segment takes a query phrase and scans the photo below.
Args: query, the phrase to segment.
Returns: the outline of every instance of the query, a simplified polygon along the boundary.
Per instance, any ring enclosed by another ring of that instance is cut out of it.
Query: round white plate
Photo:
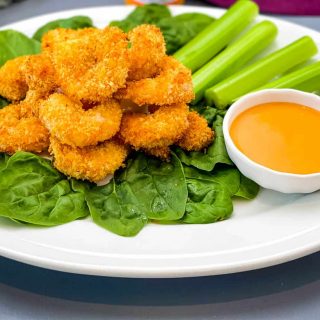
[[[286,195],[263,189],[254,201],[235,201],[234,213],[229,220],[207,225],[162,225],[150,224],[143,229],[140,234],[132,238],[124,238],[113,234],[97,226],[89,219],[76,221],[62,226],[49,228],[29,227],[17,224],[7,219],[0,218],[0,255],[42,267],[70,272],[95,275],[129,277],[179,277],[223,274],[260,268],[281,263],[318,251],[320,247],[320,192],[307,195]],[[21,31],[31,36],[39,26],[51,20],[78,15],[88,15],[93,19],[96,26],[103,27],[111,20],[124,18],[130,11],[131,7],[113,6],[67,11],[41,16],[9,25],[5,27]],[[304,35],[310,35],[320,45],[320,34],[312,30],[273,18],[267,18],[275,22],[279,29],[279,35],[273,49],[284,45]],[[171,8],[174,13],[193,12],[202,12],[219,17],[225,10],[183,6]],[[266,19],[266,17],[259,16],[258,21]]]

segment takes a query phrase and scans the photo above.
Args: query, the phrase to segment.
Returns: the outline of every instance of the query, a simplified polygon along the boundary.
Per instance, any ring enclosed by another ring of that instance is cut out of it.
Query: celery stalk
[[[255,56],[269,45],[275,38],[277,34],[277,28],[274,23],[268,21],[264,21],[257,24],[232,44],[196,72],[194,73],[193,78],[194,89],[196,97],[194,103],[198,102],[203,97],[205,90],[221,81],[231,74],[237,71]]]
[[[305,36],[290,44],[283,48],[272,53],[249,66],[239,71],[233,75],[205,91],[205,96],[206,100],[209,105],[214,105],[218,108],[226,108],[233,100],[263,85],[274,78],[274,77],[283,73],[293,67],[305,61],[315,54],[317,53],[317,47],[313,40],[309,36]]]
[[[271,88],[290,88],[310,92],[320,91],[320,61],[317,62],[313,63],[295,71],[285,75],[257,89],[258,90],[266,89]]]
[[[245,28],[255,17],[258,13],[259,10],[257,5],[253,2],[248,0],[240,0],[235,3],[222,17],[216,20],[189,42],[175,53],[173,56],[193,71],[197,70],[219,52]]]

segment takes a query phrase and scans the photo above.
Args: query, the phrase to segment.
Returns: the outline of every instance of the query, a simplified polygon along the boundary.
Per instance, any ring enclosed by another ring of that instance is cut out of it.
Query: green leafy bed
[[[228,157],[222,132],[223,111],[200,104],[192,107],[203,115],[215,131],[215,141],[203,152],[186,152],[178,148],[173,149],[170,162],[165,162],[138,152],[131,153],[124,169],[118,170],[108,185],[98,186],[86,182],[69,179],[54,168],[50,161],[33,154],[25,152],[18,152],[11,156],[0,154],[0,216],[29,224],[44,226],[53,226],[62,224],[91,215],[94,222],[104,228],[122,236],[134,236],[150,221],[157,221],[161,223],[187,223],[191,224],[210,223],[226,219],[230,216],[233,210],[233,197],[252,199],[258,194],[259,186],[242,175]],[[179,15],[172,17],[167,7],[155,5],[136,8],[125,20],[112,22],[111,25],[116,25],[127,31],[142,23],[153,23],[160,27],[164,34],[168,53],[173,53],[191,39],[214,19],[197,13]],[[91,27],[92,23],[91,18],[79,16],[51,22],[37,30],[32,39],[16,31],[6,30],[0,32],[0,65],[17,56],[37,53],[40,49],[40,40],[44,33],[57,27],[74,28]],[[10,103],[0,97],[0,108]]]

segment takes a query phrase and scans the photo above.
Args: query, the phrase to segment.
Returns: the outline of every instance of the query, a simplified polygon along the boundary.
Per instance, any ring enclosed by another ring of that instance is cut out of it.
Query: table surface
[[[91,319],[131,319],[226,319],[230,320],[299,319],[320,319],[320,252],[301,259],[280,265],[259,270],[228,275],[181,279],[126,279],[77,275],[37,268],[0,257],[0,309],[1,319],[29,320],[58,319]],[[29,0],[17,2],[11,6],[0,11],[0,26],[37,15],[62,10],[91,6],[121,4],[122,0],[59,0],[55,1],[45,0]],[[280,17],[320,31],[320,17]],[[201,1],[187,1],[187,4],[198,5],[207,5]]]

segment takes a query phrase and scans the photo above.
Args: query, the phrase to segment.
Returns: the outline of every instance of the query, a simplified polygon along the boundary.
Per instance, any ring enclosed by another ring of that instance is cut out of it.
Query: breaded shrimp
[[[161,147],[147,148],[143,149],[144,152],[150,155],[161,159],[162,160],[169,160],[170,156],[170,148],[167,146],[163,146],[165,147]]]
[[[82,147],[96,144],[109,139],[117,133],[120,127],[122,112],[120,105],[114,100],[109,100],[101,104],[95,106],[88,110],[84,110],[81,105],[73,101],[66,96],[62,94],[55,93],[40,105],[39,116],[52,135],[58,138],[63,144],[67,144],[76,147]]]
[[[128,37],[131,45],[128,51],[128,53],[130,64],[129,72],[128,76],[128,80],[139,80],[156,76],[160,70],[160,65],[166,55],[165,41],[162,34],[160,29],[153,25],[140,25],[135,28],[128,33]]]
[[[46,128],[42,124],[39,119],[32,114],[32,107],[27,100],[17,104],[12,104],[0,110],[0,152],[5,152],[11,154],[20,150],[34,152],[40,152],[47,149],[49,144],[49,134]]]
[[[26,56],[24,63],[22,63],[20,68],[25,78],[29,91],[31,90],[37,93],[39,97],[44,98],[48,97],[57,87],[54,77],[54,70],[50,59],[48,55],[44,54],[39,54],[35,55]]]
[[[53,91],[55,87],[53,70],[50,59],[46,55],[40,54],[38,55],[32,55],[19,57],[12,60],[7,61],[4,66],[0,70],[0,95],[12,101],[18,101],[24,99],[30,89],[31,90],[37,93],[39,97],[44,97]]]
[[[80,101],[101,102],[111,97],[114,92],[125,86],[129,65],[127,54],[128,41],[125,33],[116,27],[108,27],[102,30],[91,28],[77,30],[72,32],[70,36],[64,37],[68,40],[62,41],[57,41],[50,45],[48,51],[54,66],[57,81],[60,87],[65,94],[74,99]],[[50,32],[45,40],[50,37]],[[67,32],[59,30],[64,34]]]
[[[187,118],[188,112],[188,106],[185,104],[177,104],[173,105],[160,107],[158,110],[151,114],[135,113],[128,113],[123,115],[120,131],[120,135],[124,141],[126,143],[137,149],[144,148],[166,147],[172,144],[176,141],[180,139],[183,133],[188,126],[188,122]]]
[[[75,39],[79,39],[81,36],[81,32],[85,34],[88,34],[88,32],[95,32],[95,29],[91,28],[86,28],[77,30],[71,29],[60,28],[56,28],[56,29],[51,30],[43,35],[41,42],[42,51],[46,52],[47,51],[51,51],[57,43]],[[81,31],[81,30],[85,30],[86,31]]]
[[[176,144],[182,148],[188,151],[199,151],[208,146],[212,141],[214,137],[214,131],[208,127],[208,122],[195,111],[191,111],[188,115],[188,119],[189,125],[185,132],[183,133],[182,137]]]
[[[146,105],[150,104],[159,105],[168,105],[176,103],[189,103],[194,97],[193,86],[192,82],[191,71],[184,66],[178,61],[172,57],[167,56],[163,61],[161,68],[160,74],[154,78],[149,78],[136,81],[128,82],[126,88],[119,90],[116,94],[116,98],[130,100],[139,105]]]
[[[11,101],[19,101],[25,97],[28,90],[28,86],[26,82],[25,75],[21,71],[20,66],[25,62],[27,58],[26,56],[22,56],[8,61],[0,68],[0,96],[4,97]]]
[[[102,180],[110,174],[113,174],[116,170],[122,166],[128,152],[128,148],[123,144],[116,140],[110,140],[96,146],[92,146],[81,148],[75,148],[61,143],[55,138],[51,137],[50,142],[50,151],[54,158],[54,166],[60,171],[67,175],[78,179],[89,180],[95,182]]]

